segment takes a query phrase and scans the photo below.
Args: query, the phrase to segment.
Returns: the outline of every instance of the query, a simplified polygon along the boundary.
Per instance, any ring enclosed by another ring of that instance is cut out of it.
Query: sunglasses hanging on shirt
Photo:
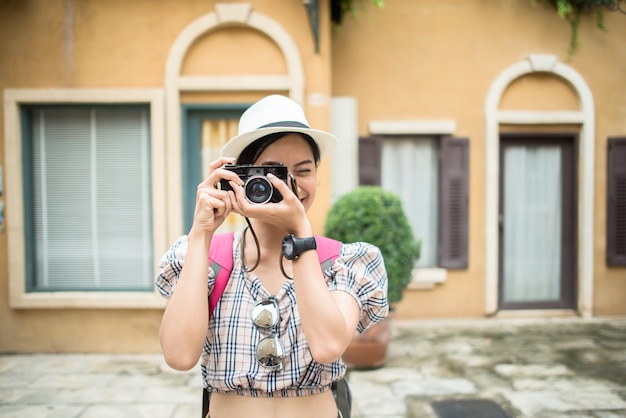
[[[280,321],[280,313],[277,301],[273,296],[256,304],[253,308],[251,314],[253,324],[260,330],[271,330],[271,335],[260,340],[255,349],[257,362],[262,366],[274,370],[282,371],[284,367],[285,348],[282,342],[278,337],[277,332],[277,327]]]

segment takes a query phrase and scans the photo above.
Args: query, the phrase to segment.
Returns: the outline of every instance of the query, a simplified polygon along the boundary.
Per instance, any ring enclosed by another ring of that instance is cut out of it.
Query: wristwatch
[[[300,254],[304,252],[309,250],[313,250],[317,249],[315,237],[297,238],[293,234],[289,234],[282,240],[282,249],[284,257],[289,260],[294,260],[298,258]]]

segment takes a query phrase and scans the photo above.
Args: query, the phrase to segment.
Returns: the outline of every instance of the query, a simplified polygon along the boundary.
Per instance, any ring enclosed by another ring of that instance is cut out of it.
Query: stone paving
[[[603,418],[626,417],[626,318],[601,319],[558,318],[560,319],[507,320],[404,322],[395,324],[386,366],[375,371],[349,371],[349,380],[355,396],[353,418],[400,418],[437,417],[430,404],[434,401],[445,399],[484,399],[494,401],[512,418],[594,417]],[[460,413],[458,417],[471,417]]]
[[[32,355],[5,355],[0,358],[0,418],[44,417],[51,418],[188,418],[199,418],[201,414],[201,385],[199,367],[188,372],[173,371],[165,363],[160,354],[121,355],[97,354],[36,354]]]
[[[482,399],[496,402],[510,418],[529,417],[535,418],[582,417],[607,418],[626,417],[626,318],[561,318],[532,320],[496,319],[448,321],[394,321],[392,342],[385,367],[373,370],[350,370],[348,376],[354,397],[353,418],[438,418],[431,405],[434,401],[455,399],[462,400]],[[0,354],[0,418],[42,417],[59,418],[199,418],[201,385],[198,367],[188,372],[177,372],[170,369],[159,354],[116,355],[106,354]],[[462,413],[457,417],[472,418],[481,416]]]

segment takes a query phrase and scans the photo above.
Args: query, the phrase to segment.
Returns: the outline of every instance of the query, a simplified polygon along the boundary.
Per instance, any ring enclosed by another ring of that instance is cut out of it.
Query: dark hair
[[[306,134],[297,132],[279,132],[267,135],[256,140],[250,144],[242,151],[237,159],[237,165],[244,165],[253,164],[263,151],[272,144],[290,133],[295,133],[301,136],[309,145],[313,154],[314,161],[316,166],[320,163],[320,151],[318,145],[313,139],[313,138]]]

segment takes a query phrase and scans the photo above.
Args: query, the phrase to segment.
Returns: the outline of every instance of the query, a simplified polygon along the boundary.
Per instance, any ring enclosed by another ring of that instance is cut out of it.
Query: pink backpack
[[[209,252],[209,265],[216,274],[216,280],[214,288],[209,297],[209,319],[214,311],[218,302],[224,291],[229,279],[232,269],[233,262],[232,257],[232,245],[234,237],[234,233],[230,232],[213,236]],[[331,267],[339,255],[341,247],[341,242],[336,240],[316,235],[317,249],[316,250],[321,267],[323,271]],[[332,383],[331,389],[337,405],[341,417],[350,418],[351,414],[352,398],[351,391],[344,377],[338,381]],[[202,418],[208,414],[211,393],[203,389]]]
[[[216,275],[216,280],[214,288],[209,297],[209,319],[224,291],[229,279],[232,269],[233,262],[232,255],[232,245],[234,237],[234,232],[219,234],[213,236],[209,252],[209,265]],[[323,271],[331,267],[336,259],[338,258],[341,246],[341,242],[333,239],[316,235],[317,249],[317,256]]]

